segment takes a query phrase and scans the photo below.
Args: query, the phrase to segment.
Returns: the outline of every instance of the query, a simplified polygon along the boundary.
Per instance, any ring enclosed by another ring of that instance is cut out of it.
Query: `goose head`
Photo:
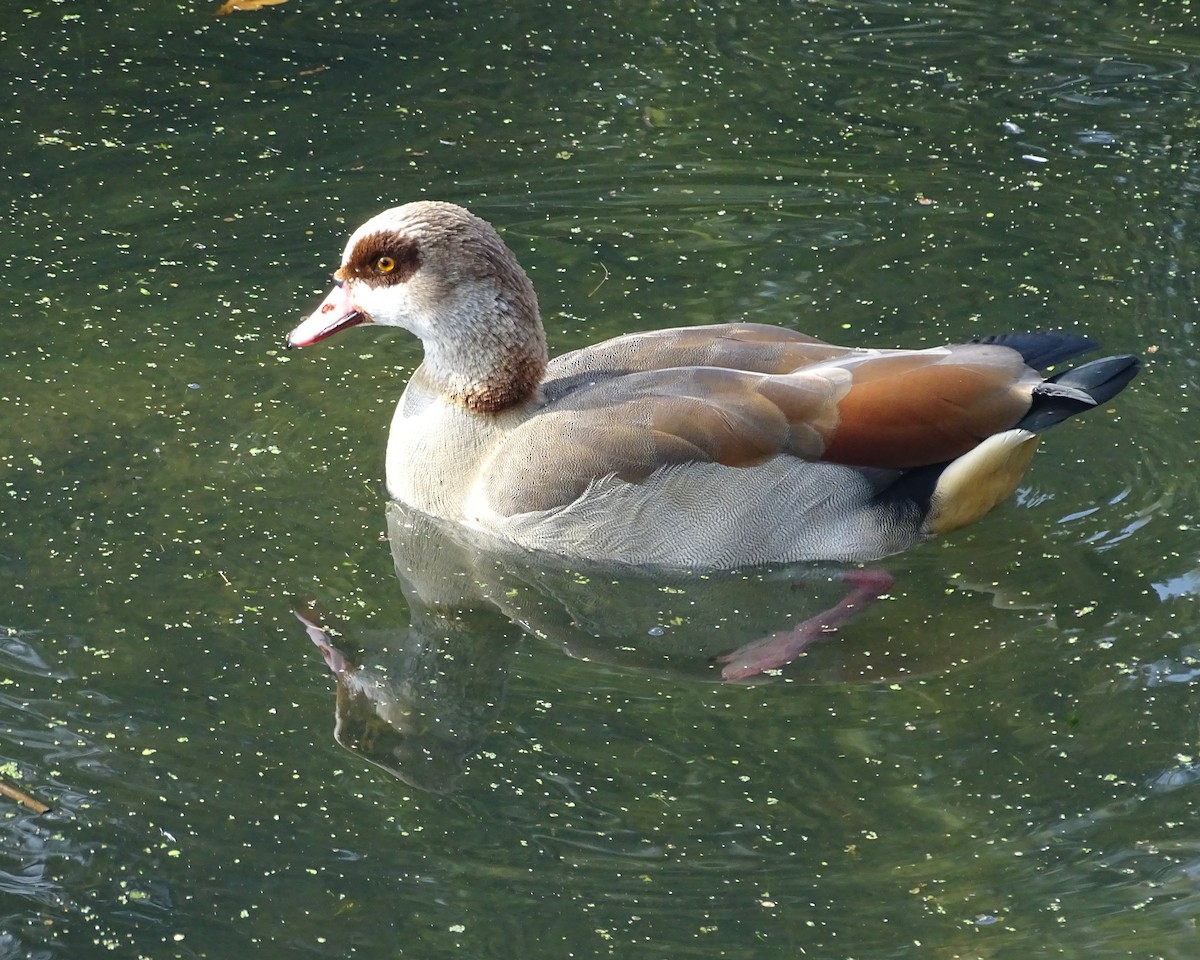
[[[545,339],[533,286],[512,252],[488,223],[460,207],[446,202],[418,201],[382,212],[362,224],[349,238],[332,289],[315,311],[288,334],[288,348],[309,346],[350,327],[367,323],[402,327],[421,339],[425,354],[422,371],[430,386],[451,400],[478,412],[496,412],[535,393],[547,363]]]

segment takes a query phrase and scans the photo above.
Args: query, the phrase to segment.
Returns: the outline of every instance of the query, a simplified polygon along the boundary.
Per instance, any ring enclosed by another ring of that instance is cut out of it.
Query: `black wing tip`
[[[1063,331],[1029,331],[1003,333],[977,338],[973,343],[1000,345],[1016,350],[1030,367],[1043,371],[1058,364],[1096,349],[1099,345],[1096,341],[1088,337]]]

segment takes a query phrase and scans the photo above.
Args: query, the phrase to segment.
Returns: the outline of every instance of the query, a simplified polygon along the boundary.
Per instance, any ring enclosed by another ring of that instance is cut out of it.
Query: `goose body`
[[[419,201],[386,211],[363,223],[349,239],[332,292],[288,337],[289,347],[307,346],[353,325],[370,322],[404,327],[421,339],[425,356],[398,403],[387,446],[387,488],[392,499],[514,545],[572,557],[680,567],[728,568],[773,562],[876,559],[974,522],[1012,493],[1025,473],[1041,430],[1114,397],[1135,375],[1139,362],[1131,356],[1104,357],[1046,379],[1041,372],[1091,348],[1090,340],[1062,333],[1000,335],[983,341],[916,350],[879,350],[836,346],[779,326],[733,323],[628,334],[549,360],[533,286],[491,225],[453,203]]]

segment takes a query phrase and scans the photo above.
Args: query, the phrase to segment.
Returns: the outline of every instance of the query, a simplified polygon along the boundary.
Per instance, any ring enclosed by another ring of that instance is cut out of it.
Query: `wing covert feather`
[[[976,446],[985,437],[1012,427],[1029,408],[1032,386],[1042,380],[1013,349],[992,345],[972,345],[917,351],[869,351],[834,348],[797,335],[797,349],[837,352],[807,361],[787,373],[766,373],[721,366],[599,370],[589,377],[581,358],[568,355],[555,374],[575,379],[557,395],[551,390],[538,416],[517,427],[489,461],[482,480],[492,506],[505,515],[561,507],[575,500],[595,481],[611,475],[635,484],[665,467],[699,461],[749,469],[779,455],[866,468],[903,469],[952,460]],[[690,350],[711,351],[714,328],[734,335],[736,343],[757,342],[759,327],[747,326],[661,331],[660,357],[680,358]],[[644,348],[657,335],[641,333],[599,345]],[[762,339],[777,349],[778,328],[763,327]]]
[[[537,417],[516,428],[487,464],[484,483],[493,507],[507,515],[562,506],[580,496],[592,481],[611,475],[636,483],[663,467],[691,462],[711,462],[746,468],[782,454],[810,460],[819,459],[826,444],[819,425],[836,425],[836,403],[850,383],[847,375],[838,369],[774,376],[714,367],[693,367],[634,373],[582,387],[546,407]]]

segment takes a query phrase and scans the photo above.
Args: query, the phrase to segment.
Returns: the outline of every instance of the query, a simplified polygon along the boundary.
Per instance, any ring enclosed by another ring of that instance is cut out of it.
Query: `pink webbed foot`
[[[717,659],[725,665],[722,669],[722,678],[727,681],[739,681],[782,666],[797,658],[811,644],[835,632],[855,615],[885,594],[894,585],[894,577],[885,571],[877,569],[850,570],[840,578],[853,589],[835,606],[809,618],[789,630],[776,633],[745,645]]]

